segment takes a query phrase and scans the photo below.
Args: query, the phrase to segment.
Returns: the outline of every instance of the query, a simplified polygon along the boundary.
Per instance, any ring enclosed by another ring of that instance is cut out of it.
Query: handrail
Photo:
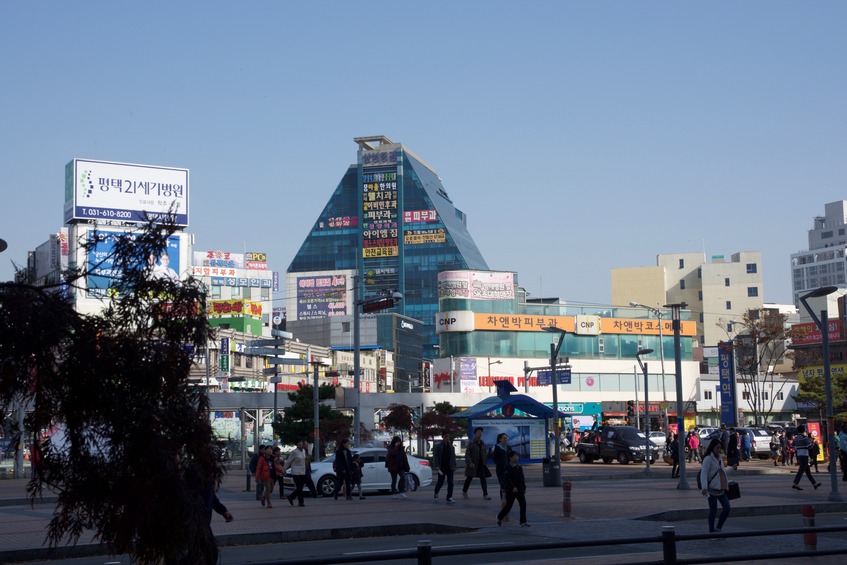
[[[484,545],[443,548],[433,547],[430,540],[418,540],[417,548],[364,552],[353,555],[325,556],[317,558],[287,559],[283,561],[251,562],[251,565],[327,565],[374,562],[402,559],[415,559],[419,565],[432,565],[434,558],[492,553],[538,551],[556,549],[658,543],[662,545],[663,558],[658,563],[678,565],[761,560],[784,558],[847,555],[847,544],[844,548],[825,550],[809,550],[752,555],[744,553],[737,555],[708,556],[680,559],[676,557],[676,547],[679,542],[714,539],[792,535],[815,533],[846,532],[847,526],[840,525],[781,529],[677,535],[673,526],[663,526],[661,535],[633,538],[621,538],[500,545]]]

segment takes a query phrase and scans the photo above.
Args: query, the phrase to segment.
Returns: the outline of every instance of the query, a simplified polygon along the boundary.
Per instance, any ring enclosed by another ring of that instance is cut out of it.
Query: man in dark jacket
[[[334,498],[337,500],[343,481],[347,500],[352,500],[352,486],[351,482],[354,464],[352,458],[352,453],[349,448],[349,439],[344,438],[341,442],[340,446],[336,451],[333,466],[336,473],[336,486],[334,494]]]
[[[469,444],[466,450],[465,457],[466,464],[465,469],[465,479],[462,492],[464,498],[469,498],[468,491],[473,478],[479,477],[483,493],[484,500],[492,500],[487,491],[487,483],[486,479],[492,475],[486,464],[487,452],[485,443],[482,439],[483,428],[477,427],[474,431],[473,439]]]
[[[515,500],[518,500],[520,508],[520,526],[525,527],[529,527],[526,516],[526,500],[525,495],[526,489],[526,485],[522,467],[518,463],[518,453],[510,450],[508,454],[509,459],[509,463],[506,470],[505,479],[506,504],[497,515],[497,522],[498,526],[502,525],[502,521],[511,510]]]
[[[457,467],[455,450],[452,444],[452,438],[447,432],[442,435],[442,441],[434,446],[433,453],[433,465],[438,474],[438,478],[434,492],[434,499],[437,501],[439,493],[446,479],[447,483],[447,494],[446,501],[449,505],[455,503],[453,498],[454,480],[454,473]]]

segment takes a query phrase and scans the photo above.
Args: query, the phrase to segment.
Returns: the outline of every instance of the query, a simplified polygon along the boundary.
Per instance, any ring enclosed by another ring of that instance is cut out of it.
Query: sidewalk
[[[471,486],[468,501],[461,497],[461,477],[456,476],[456,504],[447,506],[442,500],[434,502],[432,485],[409,495],[407,500],[395,500],[388,496],[373,493],[363,500],[306,499],[306,508],[293,507],[275,497],[273,509],[262,508],[251,492],[246,492],[246,471],[232,470],[217,493],[236,519],[228,524],[215,514],[212,527],[221,545],[242,545],[383,535],[454,533],[482,528],[496,528],[495,515],[499,508],[496,481],[489,481],[489,491],[495,500],[484,501],[477,479]],[[569,462],[562,465],[562,479],[572,483],[572,517],[563,519],[563,489],[542,486],[542,465],[526,465],[529,528],[515,528],[515,522],[504,523],[511,536],[527,536],[527,543],[534,538],[570,539],[582,535],[603,538],[659,535],[663,525],[674,525],[679,533],[704,533],[707,504],[696,488],[697,464],[688,467],[689,490],[677,490],[678,480],[670,478],[670,467],[659,463],[647,478],[643,466],[594,463],[588,466]],[[21,479],[0,480],[0,562],[53,558],[100,554],[103,549],[90,546],[93,536],[87,532],[76,547],[44,548],[46,527],[53,513],[55,498],[47,496],[31,508],[26,498],[26,481]],[[814,504],[818,512],[847,512],[847,503],[828,503],[828,475],[818,474],[825,487],[817,490],[791,491],[790,469],[769,464],[745,465],[733,478],[741,484],[742,498],[733,502],[732,516],[789,514],[799,516],[801,504]],[[776,540],[753,537],[744,544],[773,548]]]

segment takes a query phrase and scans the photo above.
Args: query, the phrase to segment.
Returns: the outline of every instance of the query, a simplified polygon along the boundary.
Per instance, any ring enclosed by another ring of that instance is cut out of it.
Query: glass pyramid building
[[[297,293],[296,308],[288,308],[288,320],[352,314],[354,280],[359,273],[360,297],[367,298],[380,295],[387,291],[399,291],[405,296],[394,311],[423,322],[423,358],[436,358],[435,314],[438,308],[437,273],[447,270],[490,270],[468,231],[465,214],[455,207],[436,172],[427,164],[403,146],[383,136],[354,138],[358,146],[357,163],[349,167],[287,270],[288,303],[293,305],[291,293]]]

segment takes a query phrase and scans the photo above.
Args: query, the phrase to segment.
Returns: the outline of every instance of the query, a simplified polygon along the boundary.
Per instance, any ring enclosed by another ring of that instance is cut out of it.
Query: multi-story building
[[[364,299],[388,291],[399,291],[404,297],[394,311],[421,322],[422,358],[434,358],[437,341],[434,321],[438,306],[437,273],[449,269],[467,269],[488,270],[487,265],[467,228],[467,216],[455,206],[434,169],[404,146],[383,136],[354,138],[358,148],[357,163],[350,165],[289,266],[286,277],[286,300],[288,321],[334,316],[351,316],[356,298]]]
[[[735,320],[740,320],[746,311],[753,309],[761,309],[763,305],[763,292],[761,268],[761,254],[756,251],[734,253],[728,262],[724,256],[713,256],[708,263],[702,253],[661,254],[657,256],[657,266],[611,269],[612,304],[622,305],[634,302],[657,309],[666,304],[685,303],[697,327],[695,347],[715,346],[718,342],[727,340],[728,326]]]
[[[817,288],[832,285],[844,288],[847,284],[845,277],[845,249],[847,249],[847,201],[842,200],[825,204],[825,216],[814,218],[812,229],[808,230],[808,249],[791,255],[792,284],[793,297],[795,306],[800,308],[799,296]],[[801,308],[801,316],[805,315]]]

